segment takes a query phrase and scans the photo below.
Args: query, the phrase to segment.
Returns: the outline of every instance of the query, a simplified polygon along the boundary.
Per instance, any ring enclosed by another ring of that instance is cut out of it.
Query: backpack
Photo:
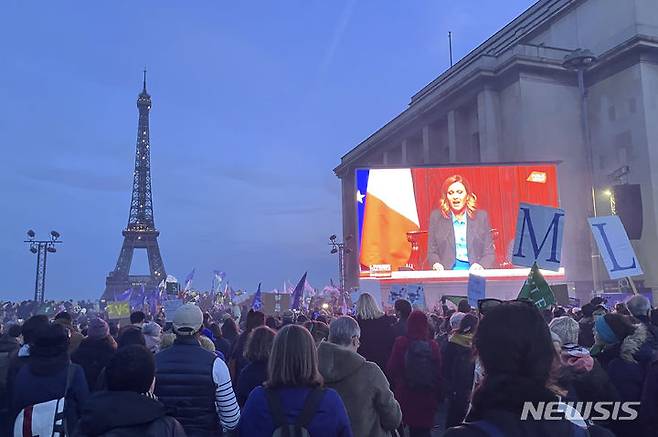
[[[36,436],[43,437],[64,437],[70,434],[66,430],[65,410],[65,401],[75,369],[75,366],[69,365],[64,393],[61,398],[48,401],[28,406],[21,410],[15,419],[14,428],[14,437]]]
[[[310,437],[310,433],[306,428],[311,421],[315,414],[318,406],[324,395],[324,390],[316,388],[310,391],[305,400],[302,410],[296,419],[294,424],[288,423],[279,398],[275,391],[268,389],[265,390],[269,408],[273,418],[276,427],[272,435],[274,437]]]
[[[437,361],[433,358],[431,345],[430,341],[424,340],[415,340],[410,343],[405,354],[404,360],[405,364],[404,373],[404,377],[407,387],[413,391],[422,391],[431,392],[439,389],[439,382],[437,365]]]

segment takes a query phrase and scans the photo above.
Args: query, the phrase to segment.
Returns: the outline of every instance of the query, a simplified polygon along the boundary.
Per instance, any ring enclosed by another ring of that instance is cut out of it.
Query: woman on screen
[[[434,270],[478,270],[494,267],[495,256],[490,222],[486,211],[477,209],[477,197],[472,191],[469,183],[462,175],[454,175],[447,178],[442,184],[439,208],[431,212],[428,239],[428,262]]]

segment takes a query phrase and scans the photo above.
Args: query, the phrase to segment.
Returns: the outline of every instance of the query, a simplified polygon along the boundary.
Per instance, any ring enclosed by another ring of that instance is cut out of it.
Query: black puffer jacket
[[[79,365],[83,368],[88,385],[92,392],[97,387],[99,376],[102,370],[109,362],[116,352],[116,344],[110,336],[100,339],[93,339],[87,338],[83,339],[79,346],[71,357],[71,361]]]
[[[164,405],[156,400],[134,392],[103,391],[93,394],[87,401],[82,410],[82,415],[73,437],[131,437],[135,436],[152,437],[186,437],[185,431],[178,421],[172,417],[167,416]]]

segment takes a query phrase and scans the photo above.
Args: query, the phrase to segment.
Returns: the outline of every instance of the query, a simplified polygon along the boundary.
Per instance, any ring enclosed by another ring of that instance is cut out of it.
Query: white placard
[[[542,269],[558,271],[561,263],[561,252],[565,213],[562,209],[530,204],[520,203],[516,227],[514,247],[512,259],[513,265],[531,267],[535,263]]]
[[[606,216],[602,217],[593,217],[588,219],[593,235],[607,270],[611,279],[619,279],[624,277],[637,276],[643,274],[640,264],[635,254],[624,227],[618,216]]]

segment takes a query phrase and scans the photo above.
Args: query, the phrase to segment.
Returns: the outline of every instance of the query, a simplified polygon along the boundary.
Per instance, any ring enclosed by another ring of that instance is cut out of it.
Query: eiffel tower
[[[144,70],[143,91],[138,95],[137,104],[139,112],[138,130],[131,204],[127,228],[122,232],[124,240],[115,269],[106,277],[106,287],[102,297],[111,300],[131,287],[157,288],[162,279],[167,277],[157,241],[160,232],[155,229],[152,199],[150,165],[149,118],[149,112],[151,108],[151,98],[146,89],[146,70]],[[130,275],[130,270],[135,249],[146,249],[147,253],[150,274],[141,276]]]

